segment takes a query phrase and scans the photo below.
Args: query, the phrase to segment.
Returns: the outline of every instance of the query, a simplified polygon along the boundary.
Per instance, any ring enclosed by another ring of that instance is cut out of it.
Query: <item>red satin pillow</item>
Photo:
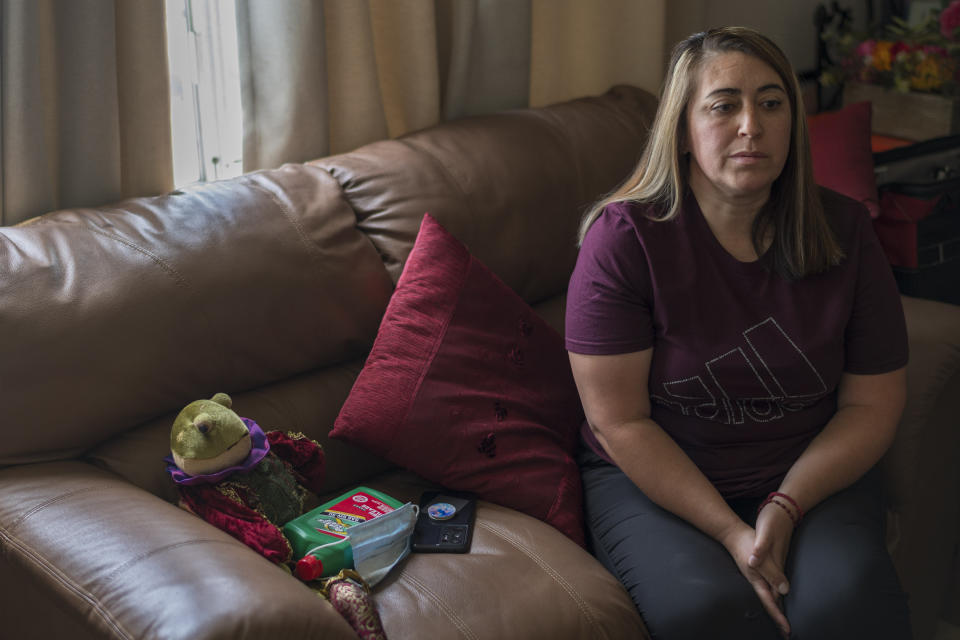
[[[844,107],[840,110],[824,112],[807,117],[812,156],[814,176],[817,183],[862,202],[868,209],[872,218],[878,217],[880,210],[874,170],[871,142],[872,106],[870,102],[858,102]]]
[[[583,415],[562,338],[515,293],[430,216],[426,215],[383,319],[372,350],[329,435],[368,450],[449,489],[475,492],[482,499],[522,511],[549,523],[582,546],[584,542],[581,481],[574,454]]]

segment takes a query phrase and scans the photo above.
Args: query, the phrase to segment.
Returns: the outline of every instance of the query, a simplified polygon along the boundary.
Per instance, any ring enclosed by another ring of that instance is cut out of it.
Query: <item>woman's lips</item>
[[[752,163],[762,161],[768,158],[767,154],[760,152],[739,152],[730,156],[735,161],[743,163]]]

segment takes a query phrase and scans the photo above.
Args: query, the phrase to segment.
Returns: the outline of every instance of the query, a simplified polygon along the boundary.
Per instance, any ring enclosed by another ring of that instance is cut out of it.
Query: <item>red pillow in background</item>
[[[918,264],[917,242],[918,238],[917,226],[915,223],[895,220],[883,216],[874,220],[873,227],[880,243],[891,265],[910,268],[916,268]]]
[[[872,221],[874,229],[890,263],[895,266],[910,268],[919,268],[917,223],[927,217],[936,206],[940,198],[924,199],[915,198],[899,193],[885,191],[881,197],[881,216]]]
[[[891,265],[908,268],[918,268],[919,264],[917,223],[929,215],[937,205],[940,196],[928,199],[916,198],[889,190],[882,190],[880,194],[880,216],[873,221],[874,229]],[[912,141],[875,134],[872,138],[872,150],[876,153],[915,144]]]
[[[862,202],[868,209],[872,218],[877,218],[880,212],[871,145],[871,129],[872,107],[870,102],[858,102],[836,110],[807,116],[814,176],[817,183]]]
[[[562,338],[515,293],[430,216],[426,215],[380,326],[373,348],[329,435],[351,443],[448,488],[475,492],[480,498],[524,512],[551,524],[583,547],[582,492],[579,471],[574,455],[583,414]]]

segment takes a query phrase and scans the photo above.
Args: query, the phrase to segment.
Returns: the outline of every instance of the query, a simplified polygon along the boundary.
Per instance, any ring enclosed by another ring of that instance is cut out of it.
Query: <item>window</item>
[[[242,121],[235,5],[234,0],[166,0],[167,35],[170,78],[172,140],[175,187],[181,187],[193,183],[233,177],[242,174]]]

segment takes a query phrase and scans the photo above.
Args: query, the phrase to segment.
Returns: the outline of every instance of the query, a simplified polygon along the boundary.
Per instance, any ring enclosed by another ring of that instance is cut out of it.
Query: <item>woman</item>
[[[626,586],[655,638],[910,638],[907,604],[884,546],[882,498],[874,467],[893,439],[905,398],[906,331],[897,288],[862,205],[813,184],[804,112],[795,75],[782,52],[767,38],[746,28],[723,28],[693,35],[674,49],[658,113],[640,164],[629,180],[587,214],[581,232],[581,249],[568,294],[566,345],[587,418],[581,463],[590,538],[596,555]]]

